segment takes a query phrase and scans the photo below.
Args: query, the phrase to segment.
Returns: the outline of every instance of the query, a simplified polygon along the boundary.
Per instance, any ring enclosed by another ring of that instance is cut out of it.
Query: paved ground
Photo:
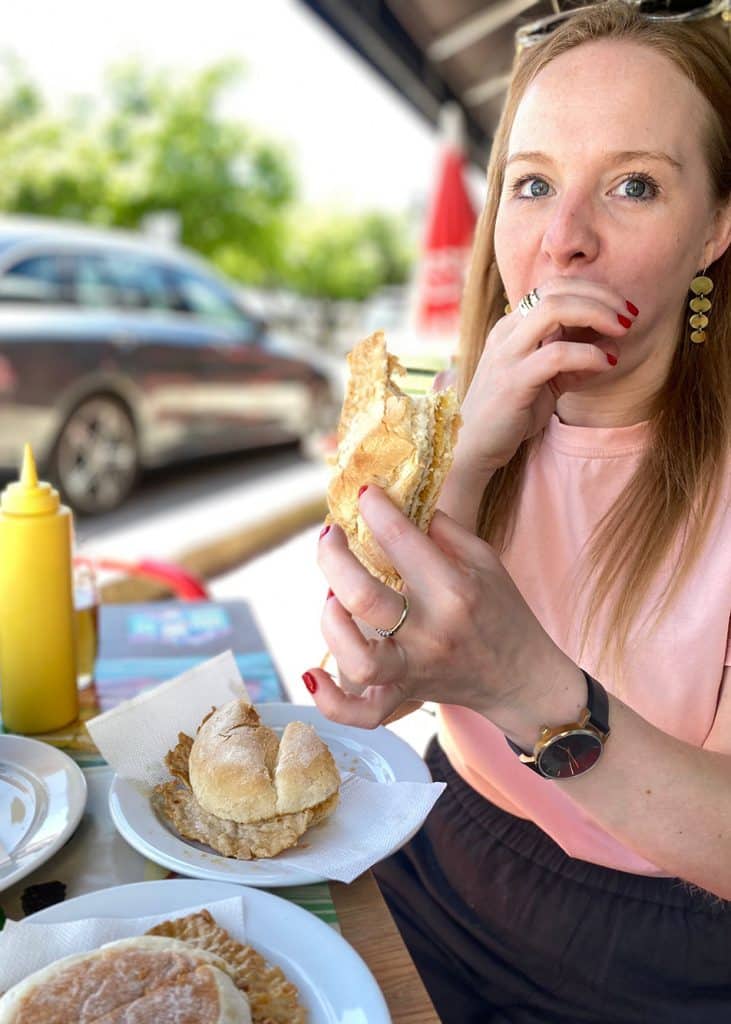
[[[115,557],[131,561],[141,557],[176,560],[198,547],[282,514],[293,506],[325,493],[329,471],[322,461],[304,461],[294,448],[280,448],[193,463],[165,470],[148,477],[121,509],[100,517],[76,519],[77,541],[87,555]]]

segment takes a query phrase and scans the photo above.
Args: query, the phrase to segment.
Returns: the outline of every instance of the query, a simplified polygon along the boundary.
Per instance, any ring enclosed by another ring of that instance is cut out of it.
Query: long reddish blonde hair
[[[701,548],[719,494],[731,440],[731,248],[706,270],[715,283],[706,344],[696,345],[688,340],[685,316],[678,324],[675,352],[668,375],[657,391],[650,417],[651,441],[632,479],[599,522],[584,550],[581,578],[589,590],[581,634],[582,652],[600,610],[609,609],[602,662],[621,675],[621,658],[644,601],[665,559],[678,544],[677,563],[652,620],[656,624],[681,586]],[[488,197],[477,228],[463,302],[459,360],[459,391],[463,397],[475,372],[489,331],[504,312],[505,298],[495,259],[494,232],[499,199],[503,188],[508,141],[515,114],[527,86],[544,66],[561,54],[584,43],[602,39],[629,40],[655,50],[670,59],[700,89],[710,107],[703,143],[712,187],[719,203],[731,197],[731,58],[721,30],[705,22],[683,23],[649,21],[621,0],[610,0],[576,13],[543,42],[517,55],[504,110],[494,139],[488,173]],[[523,442],[512,459],[492,476],[482,496],[477,532],[500,551],[508,544],[526,462],[539,437]]]

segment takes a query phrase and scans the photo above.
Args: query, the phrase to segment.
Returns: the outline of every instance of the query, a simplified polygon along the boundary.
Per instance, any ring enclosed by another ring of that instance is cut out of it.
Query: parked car
[[[316,353],[287,342],[247,309],[235,287],[204,261],[180,247],[155,243],[139,235],[24,217],[0,218],[0,469],[17,469],[24,441],[29,441],[44,472],[58,484],[66,501],[79,512],[95,514],[118,506],[132,490],[140,470],[192,457],[309,438],[314,430],[331,430],[340,404],[339,384]]]

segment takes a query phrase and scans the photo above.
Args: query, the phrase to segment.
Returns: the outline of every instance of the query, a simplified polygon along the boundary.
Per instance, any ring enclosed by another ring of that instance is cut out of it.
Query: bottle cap
[[[35,462],[30,444],[25,443],[23,461],[19,480],[8,485],[2,493],[0,505],[3,513],[18,516],[28,516],[48,514],[58,511],[60,504],[60,495],[48,482],[39,482]]]

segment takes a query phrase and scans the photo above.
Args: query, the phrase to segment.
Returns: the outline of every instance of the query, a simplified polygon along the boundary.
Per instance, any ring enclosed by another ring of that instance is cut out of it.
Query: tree
[[[0,103],[0,125],[7,109],[6,130],[0,133],[0,205],[4,210],[86,220],[94,223],[136,228],[148,212],[173,209],[180,216],[182,241],[236,275],[260,282],[278,278],[285,242],[284,215],[294,199],[296,181],[288,159],[279,144],[258,138],[242,125],[222,119],[217,112],[223,94],[241,74],[238,65],[226,61],[180,83],[133,63],[117,69],[109,75],[104,113],[96,103],[79,102],[61,117],[46,113],[26,80],[7,81]]]
[[[102,97],[76,99],[61,115],[48,112],[41,96],[16,59],[6,57],[0,64],[0,209],[137,229],[150,212],[173,211],[180,217],[182,242],[208,257],[223,271],[241,281],[262,286],[285,286],[322,301],[326,321],[331,303],[342,299],[362,300],[383,285],[403,283],[413,261],[406,221],[377,212],[359,215],[308,213],[295,206],[295,174],[283,147],[220,115],[221,99],[242,74],[238,62],[223,62],[182,81],[132,62],[110,71]]]
[[[320,339],[327,344],[334,327],[334,304],[340,300],[364,300],[383,286],[404,284],[408,279],[413,261],[413,252],[408,225],[404,219],[374,212],[357,215],[311,212],[309,216],[300,213],[297,222],[293,227],[287,267],[284,272],[285,281],[301,294],[320,300]]]
[[[407,241],[409,233],[405,223],[380,213],[353,215],[316,212],[300,216],[293,227],[286,278],[298,290],[304,294],[325,300],[364,299],[383,285],[404,283],[408,278],[412,260],[411,250]]]

